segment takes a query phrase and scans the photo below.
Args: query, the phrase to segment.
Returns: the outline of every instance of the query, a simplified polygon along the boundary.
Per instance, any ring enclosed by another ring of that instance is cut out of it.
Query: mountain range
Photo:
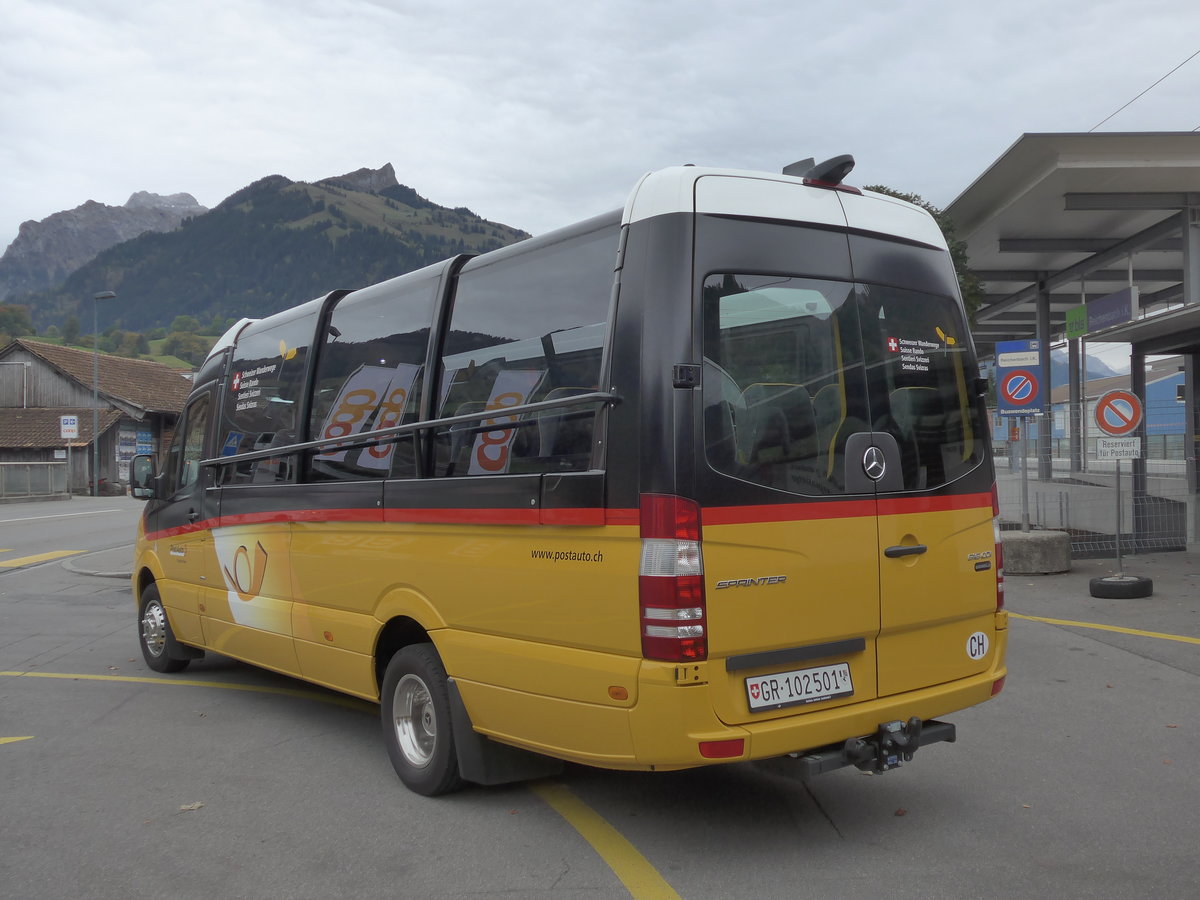
[[[279,175],[268,176],[234,193],[209,211],[184,194],[158,199],[183,212],[172,227],[148,228],[127,240],[106,223],[93,229],[115,239],[80,262],[86,252],[50,252],[71,245],[68,236],[85,229],[80,223],[83,216],[140,206],[153,195],[135,194],[125,208],[89,204],[21,227],[21,234],[0,260],[0,299],[25,306],[39,331],[75,315],[86,330],[92,314],[92,297],[99,291],[114,291],[117,297],[98,306],[100,329],[110,326],[141,332],[170,325],[177,315],[190,315],[200,322],[266,316],[339,288],[357,288],[393,277],[459,253],[481,253],[529,237],[523,230],[483,219],[464,207],[453,209],[437,205],[398,181],[390,163],[378,169],[366,168],[313,183],[297,182]]]
[[[17,236],[0,259],[0,302],[11,302],[11,298],[56,287],[72,273],[104,250],[147,232],[167,232],[178,228],[185,218],[206,213],[207,209],[186,193],[164,196],[143,191],[134,193],[123,206],[115,207],[89,200],[74,209],[55,213],[40,221],[26,221],[21,225]]]

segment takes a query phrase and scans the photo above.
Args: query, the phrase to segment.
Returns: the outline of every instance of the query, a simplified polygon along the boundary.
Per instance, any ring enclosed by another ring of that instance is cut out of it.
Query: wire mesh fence
[[[1118,535],[1123,553],[1181,550],[1193,539],[1196,501],[1194,463],[1186,452],[1183,425],[1178,406],[1146,408],[1146,434],[1140,443],[1142,459],[1105,459],[1104,438],[1093,423],[1091,404],[1075,409],[1056,409],[1054,417],[1018,423],[993,421],[993,439],[1002,529],[1031,528],[1064,530],[1071,534],[1072,555],[1079,558],[1116,556]],[[1049,442],[1038,447],[1037,426],[1053,428]]]

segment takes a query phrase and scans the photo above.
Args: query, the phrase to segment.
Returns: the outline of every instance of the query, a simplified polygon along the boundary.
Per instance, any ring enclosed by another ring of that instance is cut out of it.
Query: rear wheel
[[[177,655],[178,647],[156,586],[151,584],[143,591],[139,619],[139,641],[144,659],[149,667],[154,671],[162,673],[178,672],[186,668],[191,659]]]
[[[463,785],[453,737],[446,672],[432,643],[406,646],[394,655],[386,668],[381,688],[381,716],[384,742],[396,772],[409,789],[426,796],[434,796],[457,790]]]

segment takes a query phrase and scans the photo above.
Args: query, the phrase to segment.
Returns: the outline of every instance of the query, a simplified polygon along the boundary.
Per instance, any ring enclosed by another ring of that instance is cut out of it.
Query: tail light
[[[1004,581],[1003,548],[1000,525],[1000,515],[997,484],[993,483],[991,491],[993,518],[994,544],[994,558],[996,574],[996,610],[1004,609]]]
[[[639,572],[639,594],[642,650],[644,658],[668,661],[699,661],[707,659],[706,616],[700,526],[700,509],[698,503],[672,495],[646,494],[641,497],[640,519],[641,557]]]

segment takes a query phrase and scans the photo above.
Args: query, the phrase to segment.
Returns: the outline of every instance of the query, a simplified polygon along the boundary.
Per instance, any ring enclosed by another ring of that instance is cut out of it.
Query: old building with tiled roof
[[[19,494],[20,478],[49,479],[74,493],[88,493],[92,480],[93,420],[93,366],[97,361],[92,352],[21,338],[0,349],[0,473],[14,483],[8,489],[0,482],[0,493]],[[178,371],[160,363],[99,354],[98,363],[99,484],[106,490],[120,490],[127,481],[129,459],[138,452],[156,452],[165,445],[191,388],[191,382]],[[74,416],[78,425],[78,437],[62,439],[61,417]]]

